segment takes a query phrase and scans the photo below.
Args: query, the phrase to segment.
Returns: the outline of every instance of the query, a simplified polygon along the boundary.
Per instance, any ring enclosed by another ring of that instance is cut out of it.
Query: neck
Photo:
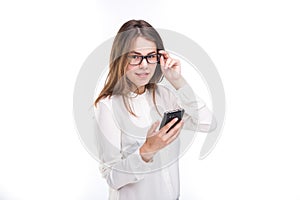
[[[136,94],[143,94],[144,93],[146,88],[144,87],[146,86],[141,86],[134,91]]]

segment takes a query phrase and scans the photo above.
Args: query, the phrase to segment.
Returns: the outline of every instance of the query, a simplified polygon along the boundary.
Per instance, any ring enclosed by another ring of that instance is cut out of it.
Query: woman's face
[[[154,62],[157,60],[156,53],[157,55],[157,48],[155,43],[146,39],[142,37],[138,37],[134,43],[128,55],[128,59],[130,60],[130,63],[128,64],[126,72],[127,78],[137,86],[139,90],[137,91],[140,93],[144,92],[145,86],[147,84],[148,84],[154,73],[157,65],[158,64]],[[139,65],[138,61],[142,58],[138,56],[148,56],[148,61],[152,62],[150,63],[149,64],[146,59],[145,57]]]

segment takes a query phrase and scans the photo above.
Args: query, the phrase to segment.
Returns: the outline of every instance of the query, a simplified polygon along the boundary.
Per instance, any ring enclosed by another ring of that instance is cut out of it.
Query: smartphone
[[[180,122],[182,118],[184,113],[184,109],[175,109],[177,110],[173,110],[164,112],[164,115],[159,129],[160,129],[175,118],[178,118],[178,121],[174,122],[176,123],[174,124],[169,128],[167,132],[168,132]]]

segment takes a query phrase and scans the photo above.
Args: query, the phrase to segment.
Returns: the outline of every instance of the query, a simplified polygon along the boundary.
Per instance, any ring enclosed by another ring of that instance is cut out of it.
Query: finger
[[[179,123],[168,132],[164,135],[163,136],[165,140],[167,140],[173,136],[173,135],[177,133],[177,131],[180,131],[182,127],[184,122],[183,121],[182,119]]]
[[[176,123],[177,120],[178,122],[178,118],[175,118],[172,120],[163,127],[160,129],[160,134],[161,136],[166,134],[166,133],[170,128],[172,125]]]
[[[168,59],[170,57],[168,53],[164,50],[160,50],[159,53],[162,54],[165,59]]]
[[[180,60],[176,59],[172,59],[174,60],[174,65],[180,66],[181,64],[180,65]]]
[[[174,135],[173,135],[165,142],[168,144],[172,143],[179,135],[181,130],[177,130]]]
[[[165,69],[170,68],[170,64],[172,61],[172,59],[170,58],[168,58],[165,64]]]
[[[153,123],[148,132],[147,136],[150,137],[154,135],[159,124],[159,121],[155,121],[157,122]]]
[[[161,67],[164,67],[165,65],[165,61],[163,56],[161,56],[160,59],[160,63]]]
[[[173,59],[172,60],[171,62],[170,62],[168,67],[171,68],[176,65],[177,61]]]
[[[178,136],[181,130],[182,125],[182,122],[181,122],[179,123],[178,124],[178,126],[177,124],[175,129],[175,127],[166,134],[163,137],[162,135],[162,140],[166,142],[168,144],[175,140]],[[179,125],[180,123],[181,123],[181,125]]]

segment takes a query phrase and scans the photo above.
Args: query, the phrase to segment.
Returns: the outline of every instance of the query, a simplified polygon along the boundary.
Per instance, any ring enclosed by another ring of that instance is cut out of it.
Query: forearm
[[[187,83],[183,76],[178,77],[180,78],[170,81],[171,85],[177,90],[181,88],[185,85],[187,84]]]
[[[206,105],[204,101],[198,97],[192,89],[189,84],[186,83],[184,86],[177,90],[178,97],[180,102],[180,106],[184,109],[185,109],[185,113],[184,120],[186,125],[184,126],[189,130],[205,132],[209,132],[215,129],[216,127],[216,121],[213,115],[213,114]]]
[[[137,182],[143,179],[147,171],[150,171],[151,169],[150,167],[151,163],[147,163],[143,160],[139,154],[139,150],[126,158],[118,160],[118,161],[112,164],[105,163],[103,168],[102,166],[102,172],[103,176],[106,180],[110,187],[111,187],[116,190],[120,189],[121,188],[126,185]]]

